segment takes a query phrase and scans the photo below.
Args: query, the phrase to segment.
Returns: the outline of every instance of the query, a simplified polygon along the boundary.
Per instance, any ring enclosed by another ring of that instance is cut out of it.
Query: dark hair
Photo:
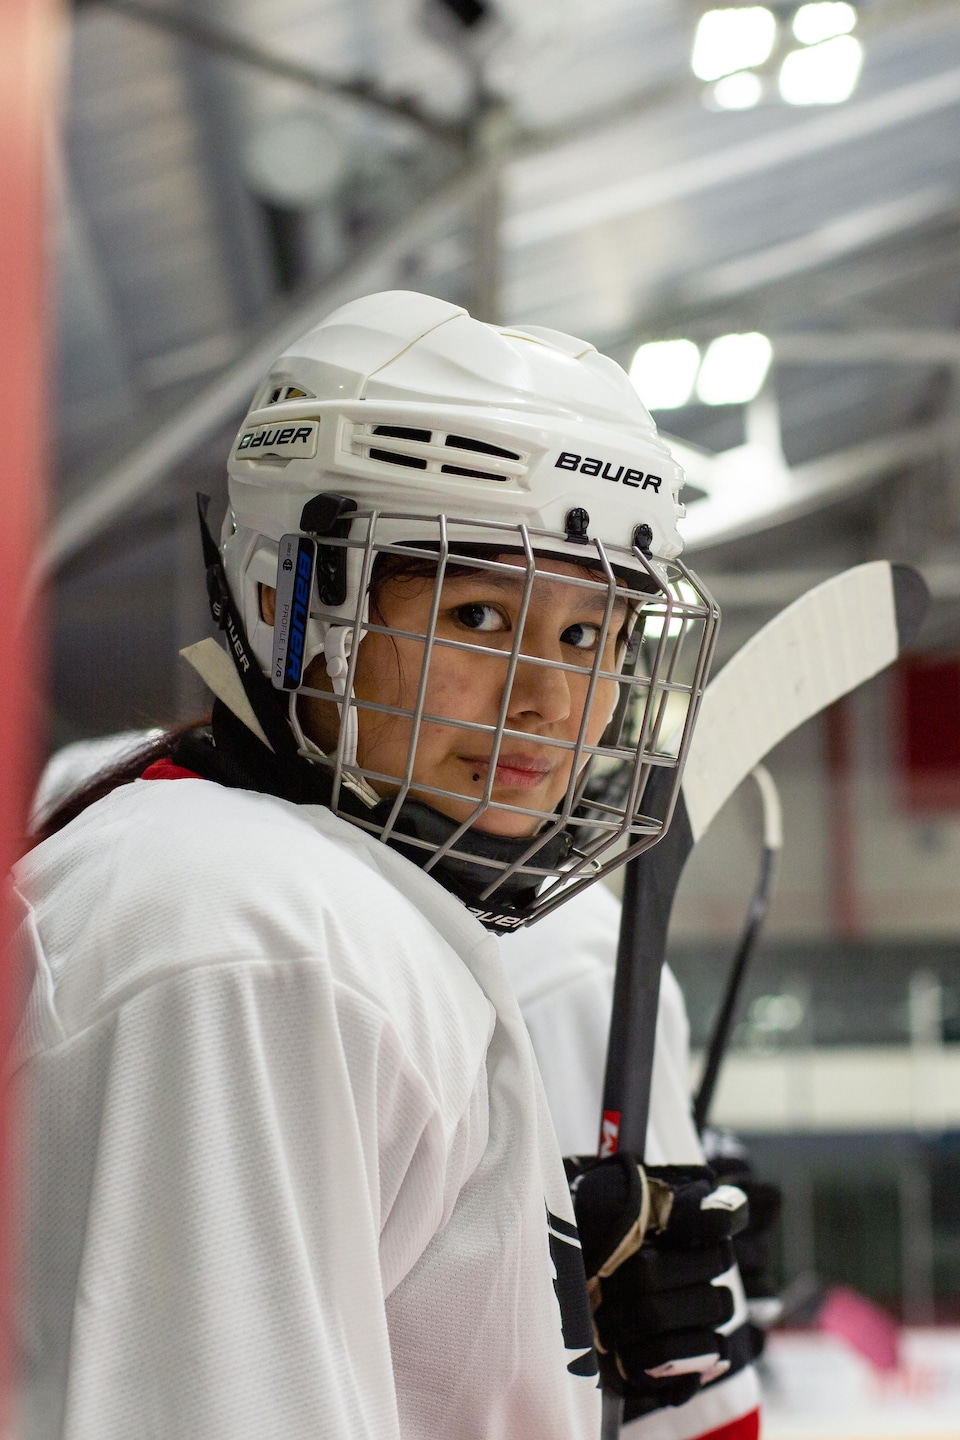
[[[55,834],[90,806],[121,786],[131,783],[142,775],[143,771],[156,761],[170,757],[185,734],[210,723],[210,717],[206,716],[165,730],[124,755],[122,759],[99,770],[76,788],[72,790],[47,812],[41,814],[30,835],[30,845],[37,844]]]
[[[126,754],[117,762],[106,765],[69,792],[47,811],[41,813],[29,836],[30,847],[56,834],[89,807],[115,790],[138,779],[151,764],[173,756],[184,736],[211,723],[208,715],[180,725],[169,727]],[[398,555],[382,555],[377,558],[371,581],[371,601],[375,607],[380,588],[390,580],[404,578],[429,578],[436,574],[436,564],[429,560]],[[450,565],[447,573],[467,573],[470,567],[463,565]]]

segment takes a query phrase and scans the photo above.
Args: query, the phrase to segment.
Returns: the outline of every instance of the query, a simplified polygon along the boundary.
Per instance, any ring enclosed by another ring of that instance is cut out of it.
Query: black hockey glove
[[[602,1160],[590,1157],[565,1161],[584,1256],[602,1383],[624,1397],[626,1419],[666,1406],[683,1404],[704,1385],[752,1359],[732,1240],[748,1223],[748,1204],[743,1192],[731,1185],[718,1185],[713,1172],[706,1166],[643,1167],[625,1153]]]

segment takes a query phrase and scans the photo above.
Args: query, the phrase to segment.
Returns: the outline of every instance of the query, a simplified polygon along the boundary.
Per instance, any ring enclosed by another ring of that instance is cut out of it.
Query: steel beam
[[[101,6],[137,22],[158,29],[227,59],[295,84],[304,89],[337,100],[359,104],[395,120],[401,119],[440,139],[464,141],[465,133],[461,124],[444,122],[428,113],[414,100],[386,95],[365,79],[343,80],[317,71],[312,67],[270,51],[239,34],[231,32],[183,9],[150,3],[146,0],[97,0]]]
[[[920,330],[904,328],[822,333],[792,332],[771,336],[775,361],[780,364],[801,365],[857,365],[887,364],[960,365],[960,330]]]
[[[960,190],[956,185],[934,184],[893,199],[841,214],[803,234],[758,251],[743,254],[704,269],[682,283],[678,290],[679,304],[700,306],[726,301],[841,260],[927,224],[960,209]]]
[[[432,233],[447,212],[469,204],[489,179],[483,166],[478,164],[462,170],[439,185],[387,234],[372,242],[344,270],[297,300],[252,337],[244,351],[189,402],[95,480],[58,517],[41,552],[35,580],[56,571],[112,525],[129,508],[243,408],[273,360],[286,346],[341,304],[362,293],[374,275],[417,248]]]
[[[637,214],[763,173],[843,144],[864,139],[960,104],[960,67],[935,76],[929,76],[854,104],[844,104],[811,120],[779,126],[729,148],[710,151],[670,165],[535,208],[516,212],[505,221],[504,240],[508,248],[519,249],[551,241],[592,227]]]
[[[952,413],[946,417],[865,442],[792,468],[786,465],[782,456],[757,444],[747,444],[713,456],[665,436],[675,457],[683,466],[692,485],[704,492],[704,498],[689,504],[682,530],[689,552],[739,539],[820,509],[824,505],[866,489],[898,469],[940,454],[960,443],[960,415]]]

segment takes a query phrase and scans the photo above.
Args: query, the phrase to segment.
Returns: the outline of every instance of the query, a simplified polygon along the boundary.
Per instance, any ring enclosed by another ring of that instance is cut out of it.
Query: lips
[[[529,754],[518,753],[501,753],[496,766],[496,785],[500,788],[520,790],[530,790],[539,787],[555,768],[555,763]],[[460,757],[467,766],[473,767],[475,773],[483,774],[489,770],[489,758]]]

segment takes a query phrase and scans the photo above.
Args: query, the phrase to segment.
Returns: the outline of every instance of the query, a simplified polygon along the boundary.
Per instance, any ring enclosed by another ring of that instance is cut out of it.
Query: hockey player
[[[230,453],[230,509],[219,550],[205,532],[208,585],[236,670],[216,647],[194,657],[218,697],[211,728],[162,738],[50,835],[17,868],[22,943],[35,977],[12,1063],[21,1090],[25,1138],[25,1273],[16,1323],[25,1435],[205,1437],[595,1437],[599,1412],[587,1295],[573,1208],[527,1034],[492,935],[553,909],[610,868],[613,843],[649,844],[661,826],[638,806],[651,765],[680,767],[664,740],[665,696],[685,698],[692,724],[716,620],[710,599],[678,559],[679,474],[620,369],[571,336],[481,326],[455,306],[399,291],[347,305],[277,360]],[[579,1173],[575,1201],[604,1378],[644,1409],[684,1401],[731,1364],[730,1238],[744,1207],[700,1168],[656,1171],[622,1157]],[[624,809],[580,807],[595,762],[635,766]],[[642,650],[649,614],[660,638]]]

